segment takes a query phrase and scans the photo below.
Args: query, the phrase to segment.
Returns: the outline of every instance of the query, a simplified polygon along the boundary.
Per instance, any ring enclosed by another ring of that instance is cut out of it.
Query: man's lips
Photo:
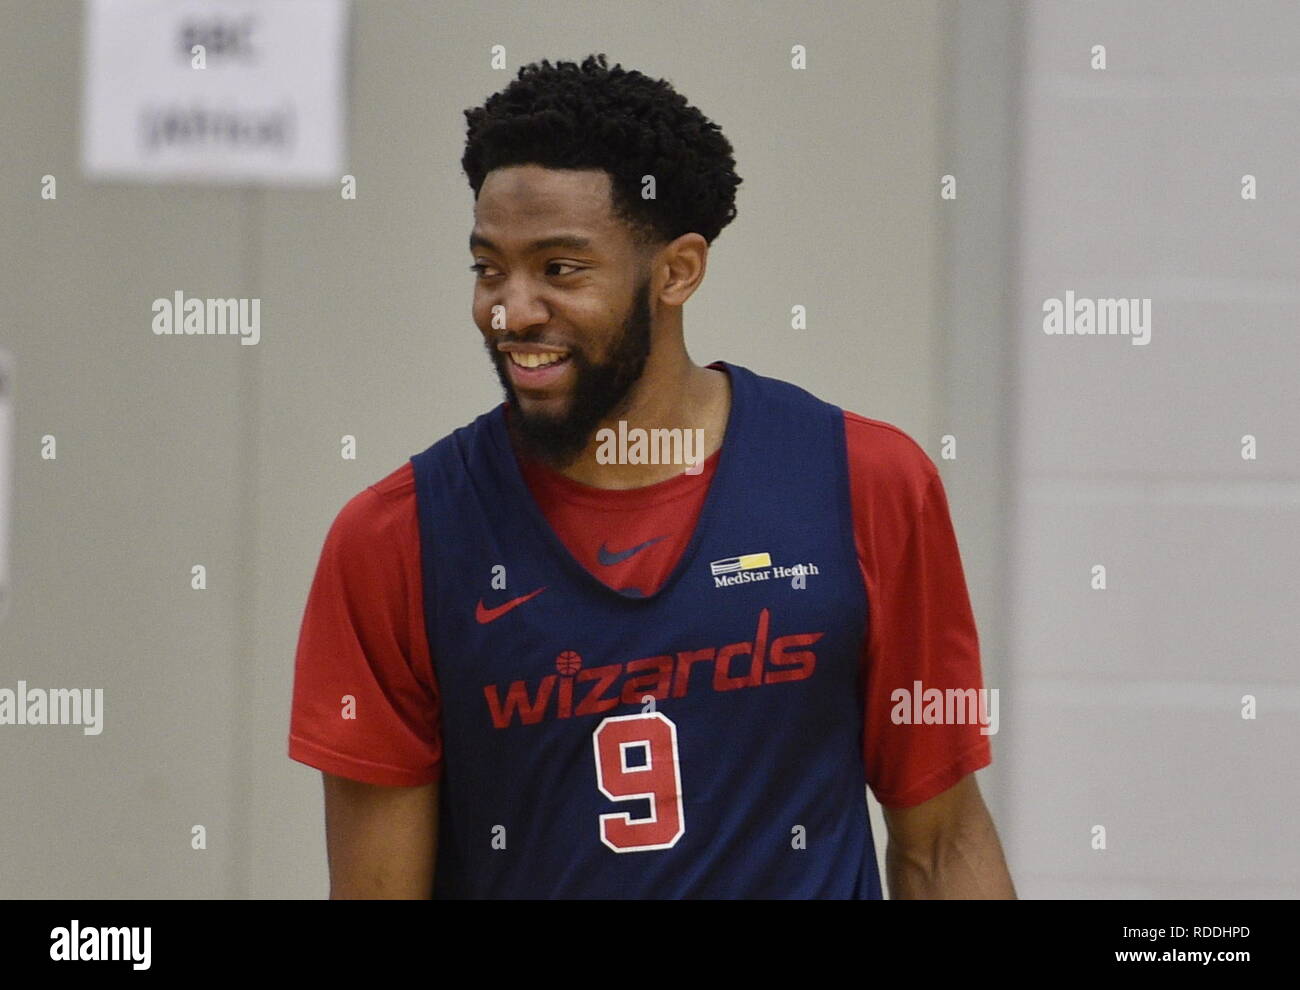
[[[498,344],[496,349],[501,352],[512,353],[547,354],[568,354],[570,349],[560,346],[537,343],[506,342]]]
[[[538,344],[508,343],[498,345],[498,350],[504,354],[511,382],[517,387],[527,389],[542,389],[553,384],[564,375],[569,363],[569,352],[565,349]]]

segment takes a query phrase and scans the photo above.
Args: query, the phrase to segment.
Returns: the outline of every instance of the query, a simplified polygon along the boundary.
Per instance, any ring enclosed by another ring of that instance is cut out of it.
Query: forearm
[[[893,841],[888,842],[886,853],[886,868],[891,899],[1017,899],[994,824],[986,814],[966,828],[939,838],[926,848],[907,848]]]
[[[330,899],[429,899],[432,893],[438,836],[437,783],[411,787],[383,787],[327,774],[323,775],[325,790],[326,838],[330,883]]]

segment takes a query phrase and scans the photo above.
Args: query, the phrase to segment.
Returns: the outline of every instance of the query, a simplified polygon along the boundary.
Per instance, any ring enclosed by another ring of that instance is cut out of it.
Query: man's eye
[[[548,264],[548,268],[558,267],[565,268],[572,268],[575,272],[557,273],[557,277],[562,277],[568,274],[572,274],[581,269],[581,266],[568,263],[554,262]],[[490,266],[483,263],[476,263],[469,266],[469,270],[473,272],[480,278],[486,277],[483,271]]]

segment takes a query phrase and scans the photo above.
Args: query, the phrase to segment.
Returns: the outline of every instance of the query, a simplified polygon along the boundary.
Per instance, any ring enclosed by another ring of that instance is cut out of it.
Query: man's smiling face
[[[493,170],[484,180],[475,207],[475,225],[469,242],[477,268],[472,312],[506,394],[512,431],[527,453],[561,468],[582,452],[600,422],[626,408],[632,388],[641,377],[652,344],[648,273],[628,227],[612,214],[609,175],[601,170],[560,170],[524,165]],[[499,329],[493,327],[493,308],[504,307]]]

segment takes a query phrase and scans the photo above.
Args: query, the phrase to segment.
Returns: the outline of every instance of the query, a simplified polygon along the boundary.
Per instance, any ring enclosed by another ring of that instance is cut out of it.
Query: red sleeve
[[[882,805],[909,808],[942,793],[967,774],[991,764],[991,746],[978,721],[978,707],[963,724],[896,724],[891,717],[900,701],[892,693],[901,688],[912,698],[917,680],[925,690],[983,688],[977,633],[946,497],[937,468],[919,445],[895,426],[845,412],[856,548],[867,588],[869,629],[862,659],[865,691],[863,751],[868,784]]]
[[[410,463],[351,499],[340,511],[326,537],[301,624],[296,660],[288,749],[290,758],[336,775],[370,783],[393,786],[416,786],[439,780],[442,768],[439,696],[425,637],[418,523],[412,469]],[[347,718],[345,696],[352,696],[355,717]]]

